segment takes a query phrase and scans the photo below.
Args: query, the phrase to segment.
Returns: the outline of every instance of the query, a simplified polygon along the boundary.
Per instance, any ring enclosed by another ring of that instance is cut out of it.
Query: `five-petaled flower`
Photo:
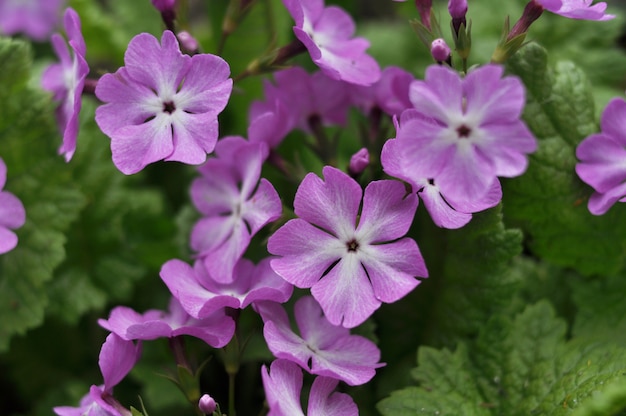
[[[383,303],[395,302],[420,284],[413,276],[427,277],[427,271],[417,244],[411,238],[403,238],[412,223],[418,200],[415,194],[406,195],[404,184],[398,181],[386,180],[371,182],[364,191],[356,181],[336,168],[327,166],[323,170],[324,180],[310,172],[298,187],[294,202],[295,213],[300,217],[289,221],[272,235],[268,242],[268,252],[283,257],[271,260],[271,267],[286,280],[300,288],[310,288],[314,297],[320,304],[328,320],[334,325],[354,327],[362,323]]]
[[[208,153],[213,152],[218,136],[218,114],[226,107],[232,88],[229,65],[221,58],[210,54],[198,54],[191,57],[181,53],[177,39],[171,31],[164,31],[160,45],[156,38],[146,32],[135,36],[130,42],[124,58],[126,66],[121,68],[114,74],[105,74],[98,82],[95,93],[104,104],[96,110],[96,121],[103,132],[110,137],[114,164],[125,174],[133,174],[143,169],[146,165],[160,160],[177,161],[189,164],[200,164],[204,162]]]
[[[475,212],[476,201],[483,200],[493,188],[498,176],[513,177],[522,174],[528,165],[526,154],[534,151],[538,143],[520,118],[525,102],[525,89],[517,77],[502,77],[503,67],[495,65],[488,65],[472,70],[464,79],[456,72],[443,66],[433,65],[427,69],[425,81],[416,80],[410,86],[410,97],[414,107],[402,113],[397,129],[395,144],[399,166],[405,177],[417,182],[426,179],[434,179],[442,194],[454,201],[454,207],[462,212]],[[383,149],[382,164],[386,170],[388,163]]]
[[[380,68],[375,59],[365,53],[370,44],[366,39],[358,37],[354,38],[355,24],[349,14],[337,6],[331,6],[325,7],[324,0],[282,0],[295,21],[294,32],[299,41],[307,48],[312,59],[322,70],[330,78],[360,85],[369,85],[377,81],[380,77]]]
[[[312,374],[330,377],[341,380],[350,385],[362,385],[374,377],[376,369],[385,365],[379,362],[380,350],[373,342],[359,335],[351,335],[349,329],[331,324],[324,315],[318,303],[310,296],[299,298],[294,307],[294,315],[300,334],[293,333],[287,313],[278,303],[268,301],[255,303],[255,308],[263,318],[264,324],[263,334],[270,350],[275,357],[287,359],[296,363]]]

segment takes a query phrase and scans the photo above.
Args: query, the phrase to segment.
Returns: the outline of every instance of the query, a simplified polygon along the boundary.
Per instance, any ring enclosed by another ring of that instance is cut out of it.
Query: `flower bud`
[[[199,400],[198,406],[201,412],[202,412],[206,415],[209,415],[216,411],[217,405],[215,401],[210,395],[206,394],[204,394]]]
[[[349,172],[351,176],[355,177],[362,173],[369,164],[370,160],[369,159],[369,153],[366,148],[362,148],[351,157],[349,165]]]
[[[439,63],[445,62],[449,62],[451,54],[451,50],[443,38],[439,38],[434,40],[431,44],[431,54],[434,59]]]
[[[467,0],[449,0],[448,5],[448,10],[452,18],[452,24],[454,31],[458,36],[460,29],[462,25],[467,25],[466,19],[466,15],[468,8],[467,4]]]
[[[177,0],[151,0],[153,6],[157,9],[162,13],[170,11],[174,8],[176,1]]]
[[[197,53],[199,46],[198,42],[188,31],[182,31],[177,34],[177,38],[183,50],[190,53]]]

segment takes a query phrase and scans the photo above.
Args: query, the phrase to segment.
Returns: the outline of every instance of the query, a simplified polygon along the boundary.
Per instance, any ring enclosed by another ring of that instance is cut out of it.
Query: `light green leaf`
[[[626,379],[626,349],[610,344],[573,341],[565,342],[566,324],[555,316],[549,302],[541,302],[527,308],[513,319],[494,316],[475,341],[460,343],[454,352],[423,347],[418,351],[418,366],[412,374],[420,385],[396,392],[379,403],[378,408],[384,415],[423,414],[504,415],[564,415],[587,403],[616,402]]]

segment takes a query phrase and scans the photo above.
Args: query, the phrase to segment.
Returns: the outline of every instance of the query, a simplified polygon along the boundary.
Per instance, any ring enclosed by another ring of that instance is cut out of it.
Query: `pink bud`
[[[200,410],[201,411],[205,414],[211,414],[216,411],[217,405],[215,401],[210,395],[206,394],[204,394],[199,400],[198,406]]]
[[[176,1],[177,0],[151,0],[153,6],[161,12],[166,12],[170,11],[174,8]]]
[[[451,50],[443,38],[439,38],[434,40],[431,44],[431,54],[437,62],[447,62],[451,54]]]
[[[197,40],[190,34],[186,31],[182,31],[177,34],[177,38],[181,45],[184,50],[188,52],[195,52],[199,49],[199,44]]]
[[[360,175],[358,174],[362,173],[369,164],[369,153],[366,148],[362,148],[351,157],[349,165],[349,173],[353,176]]]
[[[449,0],[448,5],[448,9],[450,14],[453,19],[464,19],[468,9],[467,0]]]

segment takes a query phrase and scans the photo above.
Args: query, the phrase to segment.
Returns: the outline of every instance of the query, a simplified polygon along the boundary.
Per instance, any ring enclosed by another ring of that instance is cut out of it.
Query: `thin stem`
[[[235,386],[236,372],[230,372],[228,373],[229,381],[229,397],[228,401],[229,411],[228,415],[231,416],[236,416],[235,409]]]

